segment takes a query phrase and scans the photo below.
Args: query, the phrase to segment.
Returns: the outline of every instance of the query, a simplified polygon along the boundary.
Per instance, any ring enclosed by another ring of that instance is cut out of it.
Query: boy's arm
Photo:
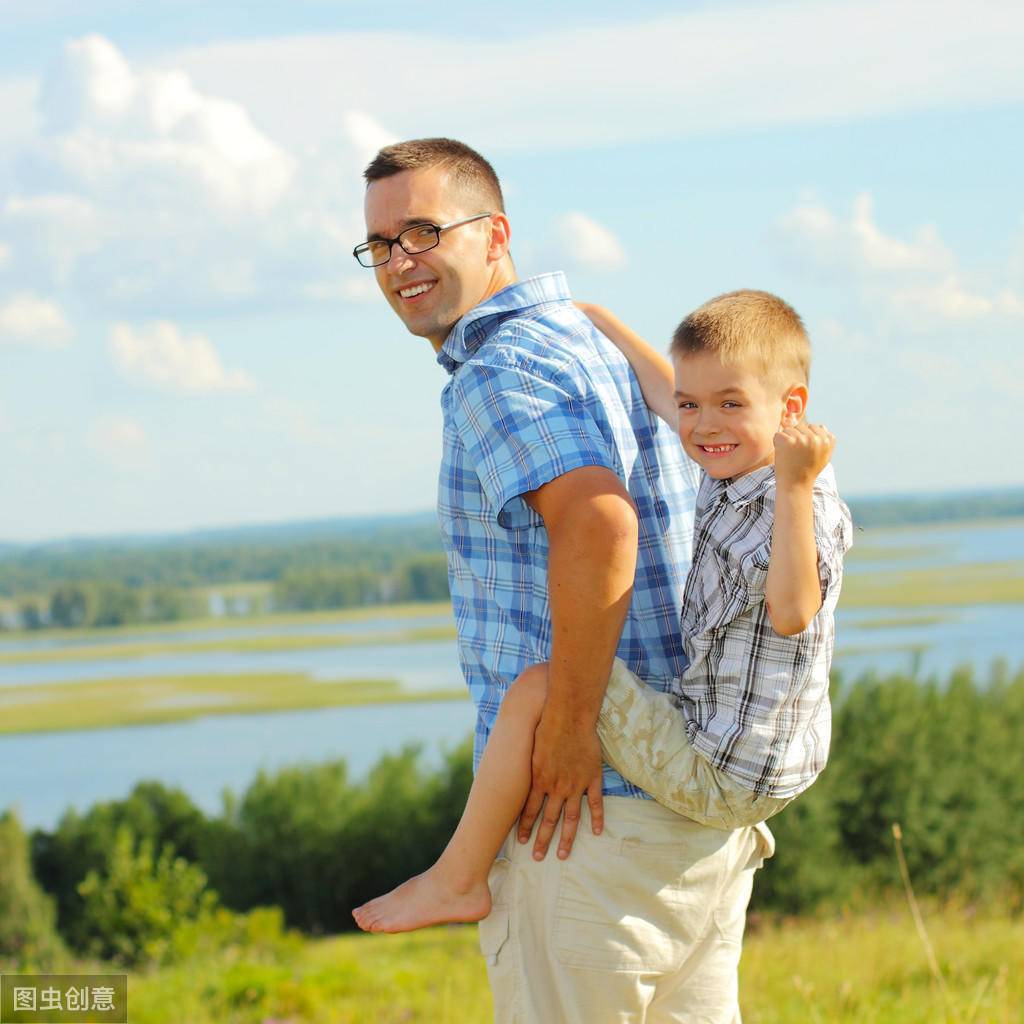
[[[765,586],[766,607],[773,627],[780,635],[791,636],[804,630],[820,609],[822,602],[813,514],[813,483],[829,461],[836,440],[824,426],[800,423],[780,430],[775,437],[776,501],[769,566]]]
[[[675,429],[678,421],[678,411],[674,397],[675,387],[673,370],[668,360],[609,310],[594,304],[577,302],[576,304],[594,324],[596,328],[618,347],[630,363],[638,379],[645,401],[649,408]]]

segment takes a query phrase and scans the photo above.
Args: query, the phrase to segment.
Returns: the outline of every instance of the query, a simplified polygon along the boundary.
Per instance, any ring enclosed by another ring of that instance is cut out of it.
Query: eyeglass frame
[[[410,225],[393,238],[379,237],[360,243],[352,249],[352,254],[359,264],[366,269],[373,269],[387,264],[393,256],[393,246],[397,242],[402,250],[407,255],[414,256],[430,250],[440,245],[441,235],[446,230],[488,217],[494,216],[489,211],[441,225],[437,225],[427,221]],[[401,242],[401,236],[410,231],[425,227],[433,227],[436,237],[434,243],[424,248],[409,252]],[[369,252],[369,246],[375,243],[388,243],[388,257],[383,261],[369,265],[363,264],[359,258],[360,251]]]

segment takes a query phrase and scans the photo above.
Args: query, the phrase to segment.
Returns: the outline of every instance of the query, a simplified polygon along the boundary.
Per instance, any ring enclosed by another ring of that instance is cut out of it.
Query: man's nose
[[[408,254],[397,241],[392,243],[390,259],[386,265],[389,271],[394,274],[400,274],[406,271],[416,264],[415,256]]]

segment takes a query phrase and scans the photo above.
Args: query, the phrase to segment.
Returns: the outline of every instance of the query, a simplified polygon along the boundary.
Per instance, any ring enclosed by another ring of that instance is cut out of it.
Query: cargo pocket
[[[509,908],[505,905],[495,905],[488,916],[478,923],[480,949],[488,966],[497,965],[499,953],[509,938],[510,921]]]
[[[489,967],[497,964],[499,953],[509,937],[510,918],[507,895],[504,891],[509,877],[511,864],[508,857],[498,856],[493,864],[488,876],[488,883],[492,900],[492,909],[488,916],[478,923],[478,932],[480,949]]]

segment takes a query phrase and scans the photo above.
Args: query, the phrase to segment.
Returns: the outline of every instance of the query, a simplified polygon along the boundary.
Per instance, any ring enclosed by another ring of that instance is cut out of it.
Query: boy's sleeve
[[[818,568],[823,603],[841,583],[843,568],[843,558],[852,543],[852,522],[848,508],[834,490],[815,487],[813,494],[813,517],[815,540],[818,553]]]
[[[528,363],[493,356],[488,362],[470,361],[459,370],[453,385],[452,420],[501,528],[514,529],[541,525],[542,521],[521,496],[574,469],[589,466],[603,466],[620,476],[613,449],[570,381],[551,380]]]

